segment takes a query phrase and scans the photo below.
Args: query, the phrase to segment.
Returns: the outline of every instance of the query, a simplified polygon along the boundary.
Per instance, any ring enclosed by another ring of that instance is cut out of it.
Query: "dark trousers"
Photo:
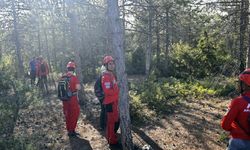
[[[30,71],[30,72],[31,85],[33,85],[35,84],[36,75],[36,72],[34,71]]]
[[[106,113],[104,105],[101,103],[101,107],[100,118],[100,128],[105,129],[106,125]]]

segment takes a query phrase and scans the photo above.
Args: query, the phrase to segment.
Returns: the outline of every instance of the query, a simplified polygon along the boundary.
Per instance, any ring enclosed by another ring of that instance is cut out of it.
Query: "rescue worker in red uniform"
[[[106,68],[106,71],[103,73],[101,83],[102,81],[102,86],[104,93],[104,97],[103,104],[105,108],[106,114],[106,136],[107,140],[110,145],[114,145],[118,144],[118,140],[117,133],[116,133],[119,127],[119,116],[118,107],[119,91],[118,84],[116,78],[114,74],[115,66],[114,60],[112,56],[105,56],[103,60],[103,64]]]
[[[241,96],[238,97],[232,100],[228,108],[228,110],[221,122],[221,125],[223,129],[230,132],[231,139],[230,137],[229,143],[228,150],[245,150],[250,149],[250,126],[248,122],[248,116],[250,112],[250,69],[246,69],[246,70],[242,72],[239,76],[239,82],[240,80],[239,88],[241,91]]]
[[[63,101],[63,111],[65,116],[66,122],[66,128],[68,132],[68,136],[71,137],[73,137],[78,135],[80,134],[75,131],[77,124],[78,119],[80,112],[80,107],[78,101],[77,91],[81,89],[80,83],[78,79],[74,74],[76,66],[74,62],[70,62],[67,64],[67,68],[68,72],[67,71],[66,76],[70,77],[70,85],[69,87],[71,92],[74,93],[76,93],[67,101]]]
[[[38,57],[38,61],[37,65],[36,74],[38,78],[38,84],[42,90],[46,89],[44,90],[48,93],[47,94],[49,93],[47,81],[47,77],[49,74],[49,67],[47,63],[43,58],[44,57],[39,56],[41,57]]]

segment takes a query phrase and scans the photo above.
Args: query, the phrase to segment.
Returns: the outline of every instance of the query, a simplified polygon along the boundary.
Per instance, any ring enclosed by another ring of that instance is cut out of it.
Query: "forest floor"
[[[220,121],[226,110],[229,100],[214,98],[209,98],[202,100],[191,100],[183,102],[175,107],[171,108],[173,113],[157,115],[144,124],[138,125],[133,125],[133,129],[132,133],[134,142],[139,146],[141,146],[147,143],[154,149],[173,150],[179,150],[183,149],[190,150],[222,150],[226,149],[226,142],[222,135],[226,135],[220,126]],[[66,131],[61,101],[57,99],[56,95],[52,94],[46,97],[40,102],[19,111],[19,116],[14,129],[14,134],[15,138],[29,139],[30,147],[41,149],[47,149],[98,150],[108,150],[110,149],[104,137],[104,132],[99,130],[99,112],[100,108],[98,100],[95,97],[93,93],[93,85],[86,85],[85,87],[86,97],[85,104],[81,106],[81,113],[78,122],[77,132],[81,134],[78,138],[69,138]]]

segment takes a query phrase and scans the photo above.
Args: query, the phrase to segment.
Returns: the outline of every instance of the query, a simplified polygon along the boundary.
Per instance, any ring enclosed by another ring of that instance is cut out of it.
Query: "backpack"
[[[94,92],[99,101],[102,103],[102,102],[104,98],[104,92],[102,86],[101,79],[102,81],[102,76],[103,75],[99,76],[95,82],[94,88]]]
[[[42,73],[46,72],[46,67],[44,63],[43,62],[40,66],[40,69]]]
[[[66,101],[70,100],[71,97],[75,95],[76,95],[76,91],[75,93],[71,91],[70,90],[70,81],[71,77],[67,76],[63,76],[58,83],[58,98],[62,101]]]

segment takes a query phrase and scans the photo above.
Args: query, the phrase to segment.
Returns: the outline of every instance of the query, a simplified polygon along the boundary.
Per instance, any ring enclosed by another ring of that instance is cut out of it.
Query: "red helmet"
[[[243,82],[247,85],[250,86],[250,68],[248,68],[244,70],[239,76],[239,80]]]
[[[110,61],[114,61],[113,57],[111,56],[105,56],[103,60],[103,64],[106,64],[110,62]]]
[[[68,61],[67,68],[73,67],[71,68],[76,68],[76,66],[74,62],[70,61],[69,63]]]

